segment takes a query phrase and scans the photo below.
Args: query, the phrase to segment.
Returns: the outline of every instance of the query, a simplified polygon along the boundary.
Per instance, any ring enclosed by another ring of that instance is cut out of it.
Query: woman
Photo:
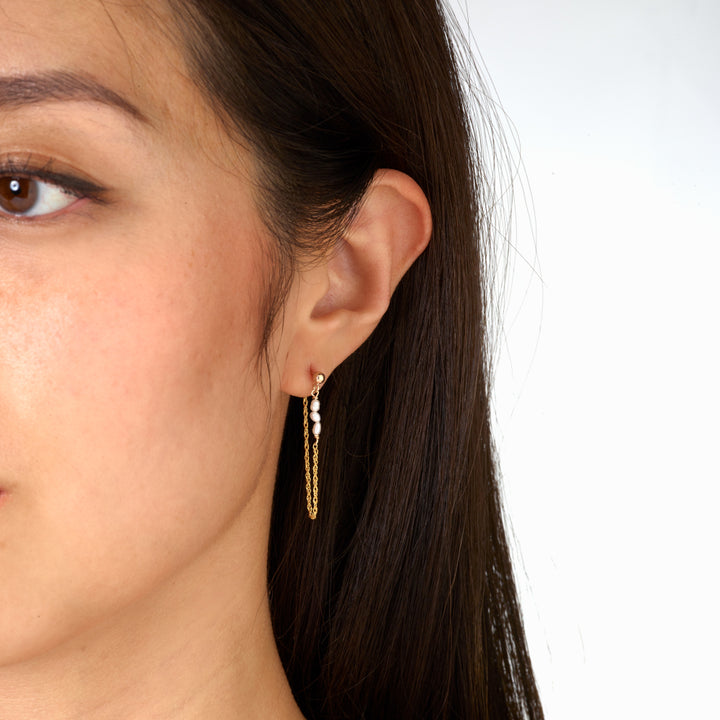
[[[476,184],[458,71],[435,0],[367,0],[337,3],[302,0],[147,0],[0,0],[0,334],[0,577],[0,718],[84,718],[538,718],[542,715],[530,669],[501,520],[488,419],[485,301],[481,288],[491,222],[485,183]]]

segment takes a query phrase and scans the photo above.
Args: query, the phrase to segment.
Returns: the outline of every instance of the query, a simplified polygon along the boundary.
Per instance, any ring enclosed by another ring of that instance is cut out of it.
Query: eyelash
[[[46,183],[58,187],[68,194],[80,199],[88,198],[96,202],[104,203],[104,197],[107,192],[106,188],[78,177],[53,170],[54,160],[49,160],[43,164],[37,164],[32,158],[19,162],[11,157],[0,161],[0,177],[7,177],[12,176],[19,179],[36,181]],[[27,221],[37,221],[43,217],[36,218],[26,218]]]

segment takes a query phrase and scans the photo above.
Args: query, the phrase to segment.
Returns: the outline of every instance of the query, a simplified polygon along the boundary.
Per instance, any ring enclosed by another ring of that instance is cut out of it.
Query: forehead
[[[165,3],[158,0],[35,0],[0,0],[0,76],[11,77],[38,75],[54,72],[76,73],[90,77],[120,96],[126,98],[154,123],[161,124],[177,116],[177,102],[197,101],[196,91],[186,74],[169,9]]]

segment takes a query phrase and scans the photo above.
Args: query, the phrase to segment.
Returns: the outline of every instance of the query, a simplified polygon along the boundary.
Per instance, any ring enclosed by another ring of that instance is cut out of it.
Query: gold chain
[[[315,519],[317,517],[318,503],[318,448],[319,438],[316,436],[313,446],[313,483],[312,502],[312,506],[309,510],[309,515],[311,519]]]
[[[306,497],[307,510],[310,519],[316,519],[318,511],[318,467],[319,445],[319,424],[317,432],[313,429],[314,439],[312,451],[312,475],[310,463],[308,407],[308,399],[306,396],[303,400],[303,420]],[[314,401],[318,401],[319,391],[325,379],[324,375],[318,374],[315,379],[315,383],[310,397]],[[317,412],[318,405],[312,409]]]
[[[309,452],[309,433],[308,410],[308,400],[306,396],[303,400],[303,415],[304,449],[305,471],[307,509],[310,519],[315,519],[317,515],[317,438],[314,444],[313,453],[313,487],[311,490],[311,476]]]

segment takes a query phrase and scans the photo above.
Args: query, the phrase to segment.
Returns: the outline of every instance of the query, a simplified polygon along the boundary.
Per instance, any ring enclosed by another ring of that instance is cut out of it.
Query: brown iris
[[[37,200],[38,194],[37,182],[31,179],[10,176],[0,177],[0,209],[6,213],[21,214],[30,210],[35,204]]]

